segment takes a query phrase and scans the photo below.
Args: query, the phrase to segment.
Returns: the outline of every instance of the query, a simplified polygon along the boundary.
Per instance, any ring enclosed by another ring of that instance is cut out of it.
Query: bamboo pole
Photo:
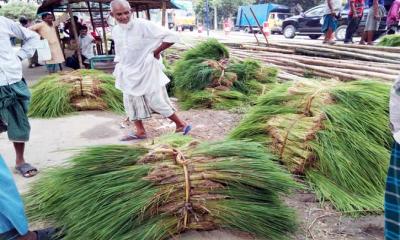
[[[84,68],[83,62],[82,61],[82,57],[80,49],[81,49],[80,47],[79,36],[77,32],[77,29],[73,14],[69,1],[67,4],[67,9],[70,16],[73,33],[74,36],[76,41],[77,47],[77,52],[79,64],[80,68]]]
[[[106,33],[104,21],[103,8],[103,4],[101,1],[99,4],[100,12],[101,22],[103,34],[103,37],[105,49],[105,55],[108,55],[108,46]]]
[[[269,45],[269,42],[267,37],[263,29],[263,26],[261,26],[252,8],[250,6],[249,8],[252,14],[255,19],[258,26],[259,26],[260,30],[262,33],[266,41],[267,45]]]
[[[146,8],[146,12],[147,18],[150,22],[151,19],[149,6],[147,3]]]
[[[256,38],[258,46],[260,43],[256,34],[253,30],[253,29],[247,16],[243,11],[243,13],[245,17],[247,22],[248,22],[250,29],[250,31],[252,31],[254,35],[255,39]]]
[[[162,3],[162,26],[164,26],[165,28],[166,24],[166,10],[167,4],[166,6],[166,1],[163,0]]]

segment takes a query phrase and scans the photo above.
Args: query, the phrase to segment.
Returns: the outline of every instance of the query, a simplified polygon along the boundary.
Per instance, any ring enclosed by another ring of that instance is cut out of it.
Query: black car
[[[322,27],[321,22],[321,18],[323,17],[325,10],[325,5],[319,5],[319,6],[312,8],[305,12],[300,15],[295,16],[285,19],[282,24],[283,34],[286,38],[293,38],[297,35],[308,35],[312,39],[317,39],[323,34],[321,30]],[[335,32],[335,36],[337,40],[344,40],[347,26],[349,10],[345,8],[341,13],[341,18],[339,21],[339,26]],[[376,33],[377,37],[381,35],[385,32],[386,28],[386,20],[387,12],[383,5],[381,11],[385,13],[380,23],[379,29]],[[367,19],[368,9],[364,9],[364,14],[359,27],[357,31],[356,35],[360,36],[362,33]]]

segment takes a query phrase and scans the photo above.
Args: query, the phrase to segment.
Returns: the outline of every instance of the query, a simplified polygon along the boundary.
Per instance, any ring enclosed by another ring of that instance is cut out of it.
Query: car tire
[[[346,33],[347,27],[347,25],[342,25],[338,27],[335,32],[335,36],[336,40],[340,41],[344,41]]]
[[[322,36],[319,34],[317,35],[309,35],[309,38],[315,40],[320,38]]]
[[[193,26],[190,26],[189,30],[192,32],[193,32],[194,28]]]
[[[245,33],[250,33],[250,28],[248,27],[247,26],[244,30]]]
[[[284,34],[285,38],[292,39],[296,36],[296,27],[292,25],[289,25],[285,27],[283,31],[283,36]]]

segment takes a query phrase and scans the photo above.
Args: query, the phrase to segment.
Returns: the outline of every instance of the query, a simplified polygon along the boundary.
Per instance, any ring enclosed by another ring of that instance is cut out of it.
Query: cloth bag
[[[48,41],[49,40],[43,39],[39,42],[37,49],[38,57],[38,61],[41,62],[47,61],[51,60],[52,56],[51,57],[51,52]]]

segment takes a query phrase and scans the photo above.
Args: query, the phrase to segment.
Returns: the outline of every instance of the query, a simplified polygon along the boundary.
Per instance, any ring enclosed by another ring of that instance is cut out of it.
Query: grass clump
[[[222,44],[215,40],[208,40],[200,44],[184,53],[182,58],[175,63],[173,70],[173,74],[175,94],[181,101],[184,108],[207,108],[230,109],[239,107],[250,104],[248,99],[254,99],[270,88],[268,85],[276,83],[277,69],[262,66],[259,62],[252,60],[247,60],[234,62],[229,59],[229,53],[226,48]]]
[[[30,117],[49,118],[60,117],[76,111],[95,110],[110,110],[115,112],[122,113],[123,109],[122,93],[115,88],[115,81],[112,76],[103,72],[95,70],[77,70],[77,71],[53,74],[43,78],[31,88],[32,96],[29,114]]]
[[[173,135],[160,140],[155,145],[137,146],[103,146],[86,149],[72,158],[69,166],[49,171],[40,178],[26,197],[28,215],[31,219],[49,222],[62,230],[63,240],[78,239],[116,239],[147,240],[167,239],[188,230],[209,230],[223,228],[248,232],[260,238],[277,239],[289,239],[288,235],[296,230],[295,212],[283,204],[279,197],[298,187],[289,174],[273,161],[273,157],[263,150],[262,146],[256,143],[229,140],[213,143],[188,142],[188,139]],[[183,154],[187,162],[188,176],[190,186],[189,199],[187,202],[187,186],[183,165],[178,164],[177,152]]]
[[[260,98],[258,103],[248,114],[242,122],[229,136],[233,139],[249,139],[262,143],[278,156],[283,163],[292,173],[304,175],[314,189],[321,200],[328,200],[340,211],[357,214],[364,212],[379,212],[383,210],[383,196],[391,142],[391,137],[388,125],[389,85],[373,81],[358,81],[347,83],[332,81],[318,82],[320,81],[306,81],[279,85]]]

